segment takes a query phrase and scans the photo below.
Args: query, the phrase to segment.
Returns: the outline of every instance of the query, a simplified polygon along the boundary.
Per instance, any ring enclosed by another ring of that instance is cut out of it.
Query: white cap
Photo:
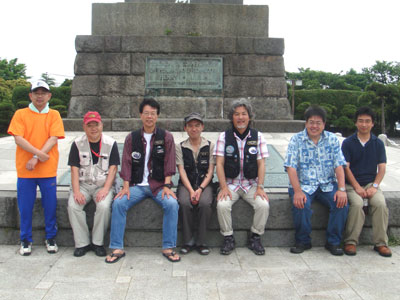
[[[47,83],[43,81],[40,80],[32,83],[31,91],[33,91],[39,88],[43,88],[49,91],[50,91],[50,89]]]

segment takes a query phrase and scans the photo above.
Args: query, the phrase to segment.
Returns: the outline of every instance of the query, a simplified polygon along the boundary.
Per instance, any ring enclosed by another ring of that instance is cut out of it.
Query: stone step
[[[152,246],[157,247],[161,245],[163,212],[152,199],[146,199],[128,211],[124,242],[125,246]],[[292,207],[287,193],[269,193],[270,205],[270,213],[266,227],[266,231],[262,238],[264,246],[290,246],[294,244],[294,232],[291,209]],[[16,192],[2,191],[0,198],[0,244],[17,244],[19,240],[19,219],[16,196]],[[245,246],[253,217],[253,210],[249,204],[241,200],[234,205],[232,212],[233,227],[237,246]],[[57,220],[59,231],[57,238],[58,244],[62,246],[74,246],[73,237],[67,213],[68,192],[58,192]],[[328,220],[328,210],[316,201],[312,205],[313,210],[312,223],[313,232],[312,237],[314,246],[321,246],[325,244],[325,231]],[[400,200],[397,192],[384,192],[389,210],[389,234],[400,239]],[[40,200],[40,193],[35,204],[33,218],[33,238],[36,243],[41,243],[44,238],[44,218]],[[222,241],[214,202],[212,217],[209,224],[208,242],[210,246],[219,246]],[[367,216],[365,226],[360,239],[361,244],[371,244],[372,233],[370,216]],[[94,203],[90,202],[86,207],[88,224],[93,225]],[[181,233],[179,229],[178,245],[180,245]],[[105,244],[108,245],[109,234],[107,234]]]
[[[262,132],[284,132],[282,133],[298,132],[304,129],[304,121],[300,120],[253,120],[253,127]],[[103,119],[104,131],[132,131],[141,128],[142,124],[141,120],[138,118],[120,119],[114,118],[116,119]],[[221,132],[230,127],[230,121],[226,119],[204,119],[205,128],[204,131],[209,132]],[[183,118],[159,118],[157,122],[157,126],[172,131],[183,131]],[[66,131],[82,131],[82,119],[76,119],[67,118],[63,119],[64,125]]]

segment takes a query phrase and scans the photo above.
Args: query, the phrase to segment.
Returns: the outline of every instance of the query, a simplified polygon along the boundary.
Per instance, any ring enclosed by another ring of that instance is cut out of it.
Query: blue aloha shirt
[[[313,193],[320,187],[323,192],[331,192],[334,186],[333,184],[337,182],[335,174],[335,169],[340,166],[346,166],[346,162],[341,149],[340,143],[336,135],[325,130],[321,133],[321,137],[316,146],[308,136],[306,128],[304,130],[294,135],[291,139],[289,143],[284,164],[284,167],[291,167],[296,169],[300,184],[303,191],[309,194]]]

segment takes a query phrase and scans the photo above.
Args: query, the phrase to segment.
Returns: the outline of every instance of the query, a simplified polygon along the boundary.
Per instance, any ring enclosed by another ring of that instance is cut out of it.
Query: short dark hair
[[[367,115],[371,117],[373,123],[374,123],[376,116],[375,112],[369,107],[365,106],[359,108],[358,109],[355,114],[355,121],[357,121],[358,117],[361,115]]]
[[[327,114],[324,108],[318,105],[313,105],[309,107],[308,107],[305,112],[304,115],[306,121],[308,121],[308,119],[314,116],[318,116],[322,118],[323,122],[326,123]]]
[[[161,114],[160,113],[160,104],[153,98],[144,98],[139,107],[139,111],[141,115],[143,112],[144,106],[148,105],[152,107],[153,108],[157,109],[157,115]]]

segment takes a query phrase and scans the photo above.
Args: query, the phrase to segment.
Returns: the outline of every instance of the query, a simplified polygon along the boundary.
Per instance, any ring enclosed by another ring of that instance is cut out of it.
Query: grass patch
[[[389,240],[388,242],[389,246],[400,246],[400,239],[399,237],[389,236]]]

